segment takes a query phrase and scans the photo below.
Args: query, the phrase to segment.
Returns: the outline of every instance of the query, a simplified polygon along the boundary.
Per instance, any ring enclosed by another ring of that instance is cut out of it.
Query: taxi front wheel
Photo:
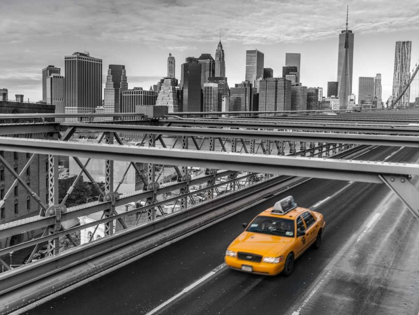
[[[291,275],[293,270],[294,262],[294,257],[293,253],[290,253],[287,257],[285,264],[285,266],[283,272],[284,275],[287,276]]]

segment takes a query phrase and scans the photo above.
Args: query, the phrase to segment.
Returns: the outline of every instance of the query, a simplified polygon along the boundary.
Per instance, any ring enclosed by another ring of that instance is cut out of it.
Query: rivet
[[[405,182],[405,178],[401,178],[402,179],[400,180],[403,184]]]
[[[394,182],[395,180],[392,176],[390,179],[391,182]]]

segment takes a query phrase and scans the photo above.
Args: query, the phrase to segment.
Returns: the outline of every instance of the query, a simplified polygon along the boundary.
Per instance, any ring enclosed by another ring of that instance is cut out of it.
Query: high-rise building
[[[307,110],[307,87],[298,85],[291,87],[291,110],[297,110],[295,111],[303,110]]]
[[[129,89],[122,92],[122,100],[121,113],[131,113],[135,112],[135,106],[140,105],[156,105],[157,93],[154,91],[150,91],[144,90],[139,87],[134,87],[133,89]]]
[[[53,74],[47,78],[46,85],[46,98],[47,96],[46,103],[49,105],[55,105],[55,113],[60,114],[65,112],[65,78],[58,74]],[[60,118],[55,121],[62,121],[65,119]]]
[[[404,88],[408,83],[410,79],[410,69],[411,55],[411,51],[412,41],[396,41],[395,54],[394,70],[393,81],[393,88],[392,92],[393,98],[393,102],[401,94]],[[405,107],[409,106],[410,98],[410,89],[409,87],[396,105],[398,107]]]
[[[170,78],[175,78],[175,56],[174,58],[170,52],[169,55],[167,62],[167,77]]]
[[[173,112],[178,112],[180,111],[179,104],[179,97],[177,88],[177,80],[173,78],[166,78],[163,80],[163,84],[161,84],[161,87],[157,97],[156,104],[158,106],[168,106],[168,112],[172,113]]]
[[[230,89],[230,107],[229,111],[254,111],[253,102],[253,96],[255,92],[252,85],[249,81],[245,81],[240,84],[236,84],[235,87]]]
[[[263,71],[263,79],[273,78],[273,69],[271,68],[264,68]]]
[[[296,67],[296,69],[297,75],[296,73],[297,80],[297,84],[300,83],[300,79],[301,67],[300,69],[301,61],[301,54],[299,53],[286,53],[286,57],[285,66],[288,67]],[[283,76],[284,78],[286,77],[284,76]],[[289,74],[291,73],[286,73]]]
[[[348,15],[347,13],[346,25],[346,29],[342,31],[339,37],[338,67],[337,76],[338,74],[338,95],[340,102],[340,109],[346,109],[348,102],[348,96],[352,94],[352,87],[353,65],[354,39],[354,35],[351,30],[348,30]]]
[[[102,60],[97,58],[92,57],[87,53],[76,52],[73,55],[65,57],[65,94],[65,113],[88,113],[95,112],[96,107],[102,106]]]
[[[221,41],[221,39],[217,47],[215,55],[215,72],[214,76],[217,77],[225,77],[226,75],[225,56],[225,55]]]
[[[260,78],[263,78],[264,60],[264,54],[256,49],[257,50],[247,50],[246,53],[246,75],[245,80],[251,82],[249,83],[253,86],[255,85],[255,81]]]
[[[210,83],[214,83],[218,84],[219,89],[219,93],[223,95],[224,96],[228,96],[229,94],[229,87],[227,77],[212,77],[208,79],[209,84]]]
[[[219,89],[218,84],[214,83],[204,83],[203,94],[203,112],[214,112],[221,111],[222,99],[222,94],[219,93]]]
[[[182,91],[181,95],[182,103],[182,112],[202,112],[202,103],[201,80],[201,65],[202,64],[198,63],[198,58],[188,57],[185,62],[181,67],[181,86]]]
[[[374,90],[375,86],[374,77],[359,77],[359,81],[358,98],[359,104],[372,104],[372,103],[374,96]]]
[[[299,76],[298,67],[296,66],[285,66],[284,68],[283,66],[282,76],[283,78],[291,81],[292,85],[296,85],[299,84]]]
[[[315,110],[319,109],[319,96],[320,92],[319,88],[311,87],[309,88],[307,88],[307,110]]]
[[[337,97],[338,95],[338,82],[330,81],[332,82],[328,82],[327,97]]]
[[[376,99],[377,103],[377,105],[381,107],[382,103],[382,87],[381,78],[381,74],[376,74],[374,84],[374,99]]]
[[[8,89],[4,88],[2,89],[0,89],[0,101],[8,101]]]
[[[50,65],[43,69],[42,70],[42,92],[43,90],[42,96],[42,100],[43,102],[47,102],[47,88],[46,86],[47,82],[47,78],[53,74],[60,74],[60,68],[58,68],[53,65]]]
[[[106,85],[104,91],[104,113],[119,113],[121,110],[121,105],[122,91],[127,90],[128,86],[126,72],[124,65],[109,65],[108,73],[107,78]]]
[[[260,82],[259,95],[259,111],[282,111],[291,109],[291,82],[283,78],[268,78]]]
[[[215,73],[215,62],[211,54],[204,53],[206,54],[201,54],[201,55],[198,59],[199,64],[201,64],[201,87],[203,87],[204,83],[209,83],[208,78],[213,77],[214,77]]]
[[[318,101],[321,102],[323,98],[323,88],[321,87],[316,88],[318,89]]]

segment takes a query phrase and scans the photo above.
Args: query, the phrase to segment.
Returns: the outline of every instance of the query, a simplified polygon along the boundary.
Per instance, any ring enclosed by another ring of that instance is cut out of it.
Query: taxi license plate
[[[241,270],[247,272],[253,272],[253,268],[251,266],[243,265],[242,264]]]

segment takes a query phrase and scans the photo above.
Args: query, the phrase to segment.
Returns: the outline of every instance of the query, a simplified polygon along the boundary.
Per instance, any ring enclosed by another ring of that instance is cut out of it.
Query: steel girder
[[[28,134],[28,135],[37,134],[52,133],[59,132],[62,128],[58,122],[46,122],[44,123],[30,123],[0,124],[0,135],[5,136],[17,135]],[[17,114],[13,114],[14,119],[17,119]]]
[[[398,146],[419,147],[419,137],[415,136],[400,136],[386,135],[364,134],[334,133],[326,133],[274,131],[258,130],[257,131],[251,130],[227,129],[203,128],[159,127],[149,126],[135,126],[94,124],[79,124],[77,128],[85,129],[90,129],[98,131],[105,131],[110,130],[113,132],[132,132],[170,135],[175,136],[192,136],[211,137],[234,138],[242,138],[254,140],[271,140],[315,142],[341,143],[356,144],[377,145],[388,146]]]

